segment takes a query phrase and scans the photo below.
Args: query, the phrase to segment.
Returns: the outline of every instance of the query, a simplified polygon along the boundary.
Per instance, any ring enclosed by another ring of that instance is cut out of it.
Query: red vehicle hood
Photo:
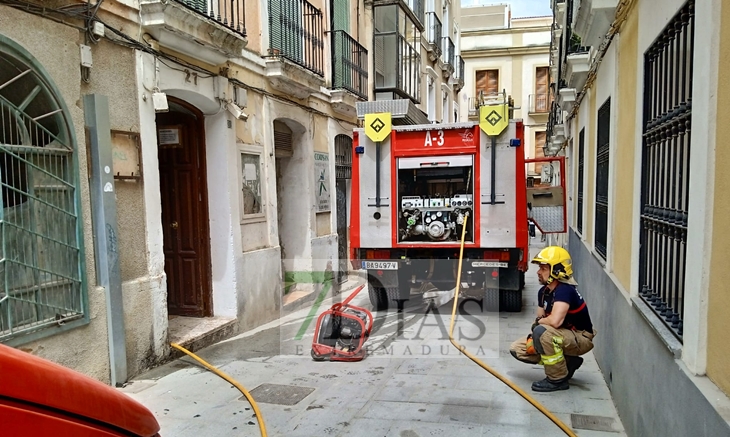
[[[146,407],[111,387],[80,373],[46,360],[4,345],[0,345],[0,396],[66,412],[109,424],[140,436],[154,436],[159,432],[160,427],[155,417]]]

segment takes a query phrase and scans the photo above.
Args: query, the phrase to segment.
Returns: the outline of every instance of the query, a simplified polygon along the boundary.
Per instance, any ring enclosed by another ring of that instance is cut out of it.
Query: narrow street
[[[311,319],[305,334],[298,338],[311,308],[301,309],[286,317],[200,351],[199,356],[237,380],[252,394],[262,412],[269,436],[294,436],[532,436],[538,430],[544,437],[565,435],[558,427],[508,387],[458,352],[447,338],[453,301],[429,312],[420,298],[410,300],[402,314],[392,311],[376,313],[373,334],[367,343],[370,356],[359,362],[316,362],[309,356],[316,319]],[[605,382],[591,353],[585,355],[585,363],[572,380],[570,390],[546,394],[530,392],[530,383],[543,377],[542,367],[519,363],[508,354],[509,344],[528,330],[535,311],[537,280],[532,269],[527,276],[523,311],[519,313],[483,313],[476,300],[461,298],[461,314],[454,329],[457,341],[490,366],[512,380],[550,410],[580,436],[625,436]],[[163,436],[260,436],[251,406],[237,390],[225,381],[185,357],[140,376],[122,390],[151,409],[160,421]],[[353,303],[370,309],[366,290],[358,294]],[[329,298],[319,308],[318,315],[332,304]],[[350,280],[347,284],[352,291],[358,282]]]

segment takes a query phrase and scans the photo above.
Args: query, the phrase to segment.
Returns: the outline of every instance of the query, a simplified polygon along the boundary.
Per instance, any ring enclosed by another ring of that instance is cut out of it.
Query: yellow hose
[[[179,350],[188,355],[196,360],[208,369],[236,387],[247,399],[252,406],[258,422],[262,437],[267,437],[267,434],[263,418],[259,409],[253,398],[245,388],[232,378],[220,370],[205,361],[190,351],[175,343],[171,343],[172,347]]]
[[[576,434],[571,429],[555,416],[536,400],[530,396],[519,387],[487,365],[470,353],[453,338],[453,333],[456,317],[460,287],[464,245],[466,228],[467,228],[468,215],[466,215],[464,220],[462,232],[460,251],[457,274],[457,280],[451,319],[450,325],[449,338],[451,342],[458,350],[469,358],[474,362],[511,388],[529,402],[569,436],[576,437]]]

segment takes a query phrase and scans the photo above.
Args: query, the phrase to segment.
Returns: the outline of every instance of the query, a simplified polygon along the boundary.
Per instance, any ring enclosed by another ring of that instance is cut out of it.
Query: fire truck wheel
[[[500,312],[500,291],[497,289],[485,289],[485,304],[487,312]]]
[[[504,311],[509,312],[520,312],[522,309],[522,290],[502,290],[500,293],[501,301],[503,305]]]
[[[318,361],[320,362],[325,360],[325,357],[322,355],[316,354],[314,350],[311,350],[311,355],[314,361]]]
[[[374,310],[377,311],[387,309],[388,305],[388,295],[385,289],[381,287],[376,287],[372,284],[368,282],[368,291],[369,299]]]

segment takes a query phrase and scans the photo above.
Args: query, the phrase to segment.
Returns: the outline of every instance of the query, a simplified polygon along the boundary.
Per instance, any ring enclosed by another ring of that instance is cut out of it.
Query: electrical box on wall
[[[93,64],[92,59],[91,47],[86,45],[81,44],[80,49],[81,67],[91,68]]]

